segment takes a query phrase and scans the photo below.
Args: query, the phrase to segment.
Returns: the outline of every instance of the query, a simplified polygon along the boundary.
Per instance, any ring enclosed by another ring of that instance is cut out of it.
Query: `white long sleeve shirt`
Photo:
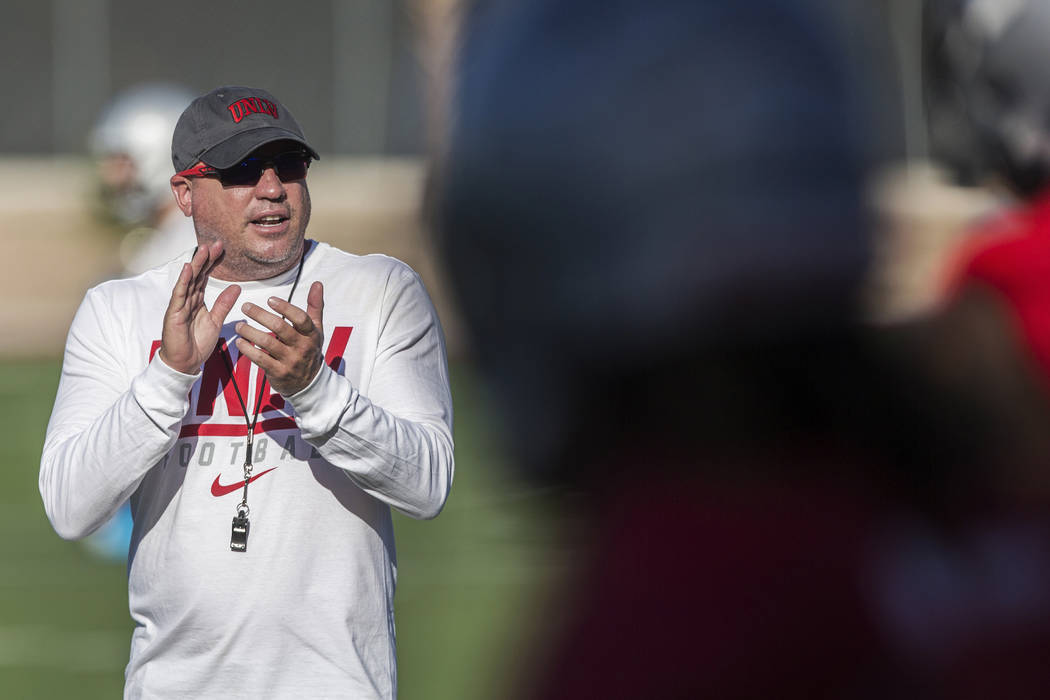
[[[443,336],[434,309],[417,275],[403,263],[384,256],[355,256],[315,242],[307,256],[292,303],[304,309],[312,281],[324,282],[325,365],[308,387],[286,399],[266,388],[254,436],[253,477],[248,493],[251,523],[246,553],[230,551],[231,524],[242,495],[247,424],[221,352],[226,352],[251,418],[263,373],[238,353],[233,341],[244,301],[265,308],[268,296],[288,297],[297,268],[270,280],[239,283],[243,293],[224,324],[219,348],[196,375],[185,375],[166,366],[157,355],[164,311],[184,258],[129,279],[106,282],[89,291],[75,317],[67,341],[61,380],[41,460],[40,487],[47,514],[60,536],[79,539],[97,529],[130,496],[135,521],[129,560],[129,606],[135,625],[125,685],[125,698],[389,698],[397,695],[393,601],[397,567],[389,505],[417,518],[434,518],[444,505],[453,477],[452,409]],[[204,298],[209,307],[229,283],[211,279]]]

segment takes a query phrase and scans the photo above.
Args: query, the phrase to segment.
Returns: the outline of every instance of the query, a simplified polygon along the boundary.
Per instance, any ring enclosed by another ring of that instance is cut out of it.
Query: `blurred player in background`
[[[947,165],[962,183],[993,188],[1005,194],[1012,204],[976,225],[975,230],[961,250],[950,276],[950,302],[996,304],[1010,316],[1010,326],[1029,349],[1028,360],[1035,362],[1039,386],[1050,395],[1050,43],[1045,39],[1050,31],[1050,0],[1018,0],[1007,3],[989,0],[931,0],[926,4],[924,20],[926,83],[933,155]]]
[[[898,336],[860,326],[856,299],[871,258],[871,226],[862,202],[872,115],[864,70],[880,61],[851,62],[845,46],[860,28],[840,32],[837,3],[747,0],[731,3],[658,1],[617,3],[539,1],[478,3],[466,21],[448,155],[435,169],[436,226],[481,363],[496,391],[515,455],[526,476],[567,486],[582,496],[588,544],[561,609],[553,612],[538,666],[519,680],[526,698],[1010,697],[1048,686],[1050,555],[1041,538],[969,537],[974,512],[997,505],[998,423],[986,402],[933,372]]]
[[[1050,27],[1050,2],[1042,0],[995,2],[988,0],[927,0],[923,9],[924,82],[932,158],[945,166],[960,185],[995,194],[1002,204],[991,213],[971,222],[970,231],[954,252],[941,276],[941,311],[927,329],[933,367],[949,382],[966,385],[995,405],[1004,442],[1012,454],[1002,463],[1003,483],[1011,483],[1012,498],[1040,501],[1047,495],[1050,408],[1050,186],[1050,50],[1044,38]],[[980,342],[958,343],[960,335],[968,335]]]
[[[150,83],[132,87],[117,95],[102,112],[89,137],[89,150],[95,162],[102,205],[106,214],[125,232],[118,252],[124,275],[135,275],[162,264],[195,247],[196,240],[192,219],[183,215],[176,205],[170,187],[171,134],[180,115],[196,95],[181,86],[159,83]],[[126,503],[112,519],[84,542],[89,550],[107,559],[123,562],[127,559],[133,524],[130,507]]]
[[[187,89],[173,85],[152,83],[137,86],[120,93],[102,113],[90,136],[89,146],[96,163],[103,203],[106,211],[120,226],[129,230],[121,244],[120,257],[126,274],[133,275],[169,261],[196,245],[192,221],[178,210],[172,197],[170,184],[171,136],[179,116],[195,95]]]

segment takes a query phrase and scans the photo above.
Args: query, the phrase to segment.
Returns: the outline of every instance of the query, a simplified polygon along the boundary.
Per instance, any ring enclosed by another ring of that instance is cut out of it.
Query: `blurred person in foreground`
[[[117,95],[103,110],[90,135],[89,150],[95,162],[100,199],[106,215],[125,230],[118,250],[123,276],[136,275],[185,253],[197,245],[192,219],[180,212],[170,189],[171,137],[178,119],[196,95],[183,87],[159,83],[149,83],[130,88]],[[112,518],[84,541],[90,551],[108,560],[126,562],[133,528],[133,521],[129,504],[124,504]]]
[[[124,697],[394,698],[397,692],[393,606],[396,564],[390,506],[418,519],[435,517],[446,500],[453,476],[452,411],[442,330],[421,280],[408,266],[387,256],[354,256],[305,237],[311,209],[306,177],[315,153],[289,110],[264,89],[223,86],[192,101],[173,130],[170,186],[180,211],[193,219],[199,245],[191,256],[89,290],[70,328],[60,383],[41,458],[40,487],[47,515],[60,536],[77,539],[96,529],[129,497],[135,519],[129,562],[129,604],[135,624]]]
[[[1006,697],[1048,686],[1045,652],[1050,651],[1050,548],[1045,526],[1032,537],[996,539],[997,531],[973,525],[1003,497],[994,475],[999,455],[999,419],[980,395],[930,372],[912,338],[861,325],[856,301],[870,258],[870,227],[862,201],[869,119],[860,91],[870,84],[849,63],[828,2],[576,2],[480,2],[466,20],[448,158],[435,166],[435,224],[478,354],[498,397],[515,455],[527,478],[558,482],[579,497],[588,545],[541,644],[537,664],[516,680],[526,698]]]

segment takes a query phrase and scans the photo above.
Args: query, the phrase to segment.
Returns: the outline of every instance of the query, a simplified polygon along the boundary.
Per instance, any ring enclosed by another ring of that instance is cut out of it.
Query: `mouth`
[[[269,214],[252,219],[251,223],[262,228],[276,228],[281,227],[284,223],[288,221],[289,217],[285,215],[277,214]]]

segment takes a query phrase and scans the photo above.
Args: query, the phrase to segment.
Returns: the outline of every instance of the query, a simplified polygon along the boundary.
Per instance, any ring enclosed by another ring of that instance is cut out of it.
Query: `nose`
[[[256,197],[261,199],[274,200],[281,200],[286,196],[286,192],[283,183],[277,175],[274,167],[270,166],[264,169],[255,188]]]

